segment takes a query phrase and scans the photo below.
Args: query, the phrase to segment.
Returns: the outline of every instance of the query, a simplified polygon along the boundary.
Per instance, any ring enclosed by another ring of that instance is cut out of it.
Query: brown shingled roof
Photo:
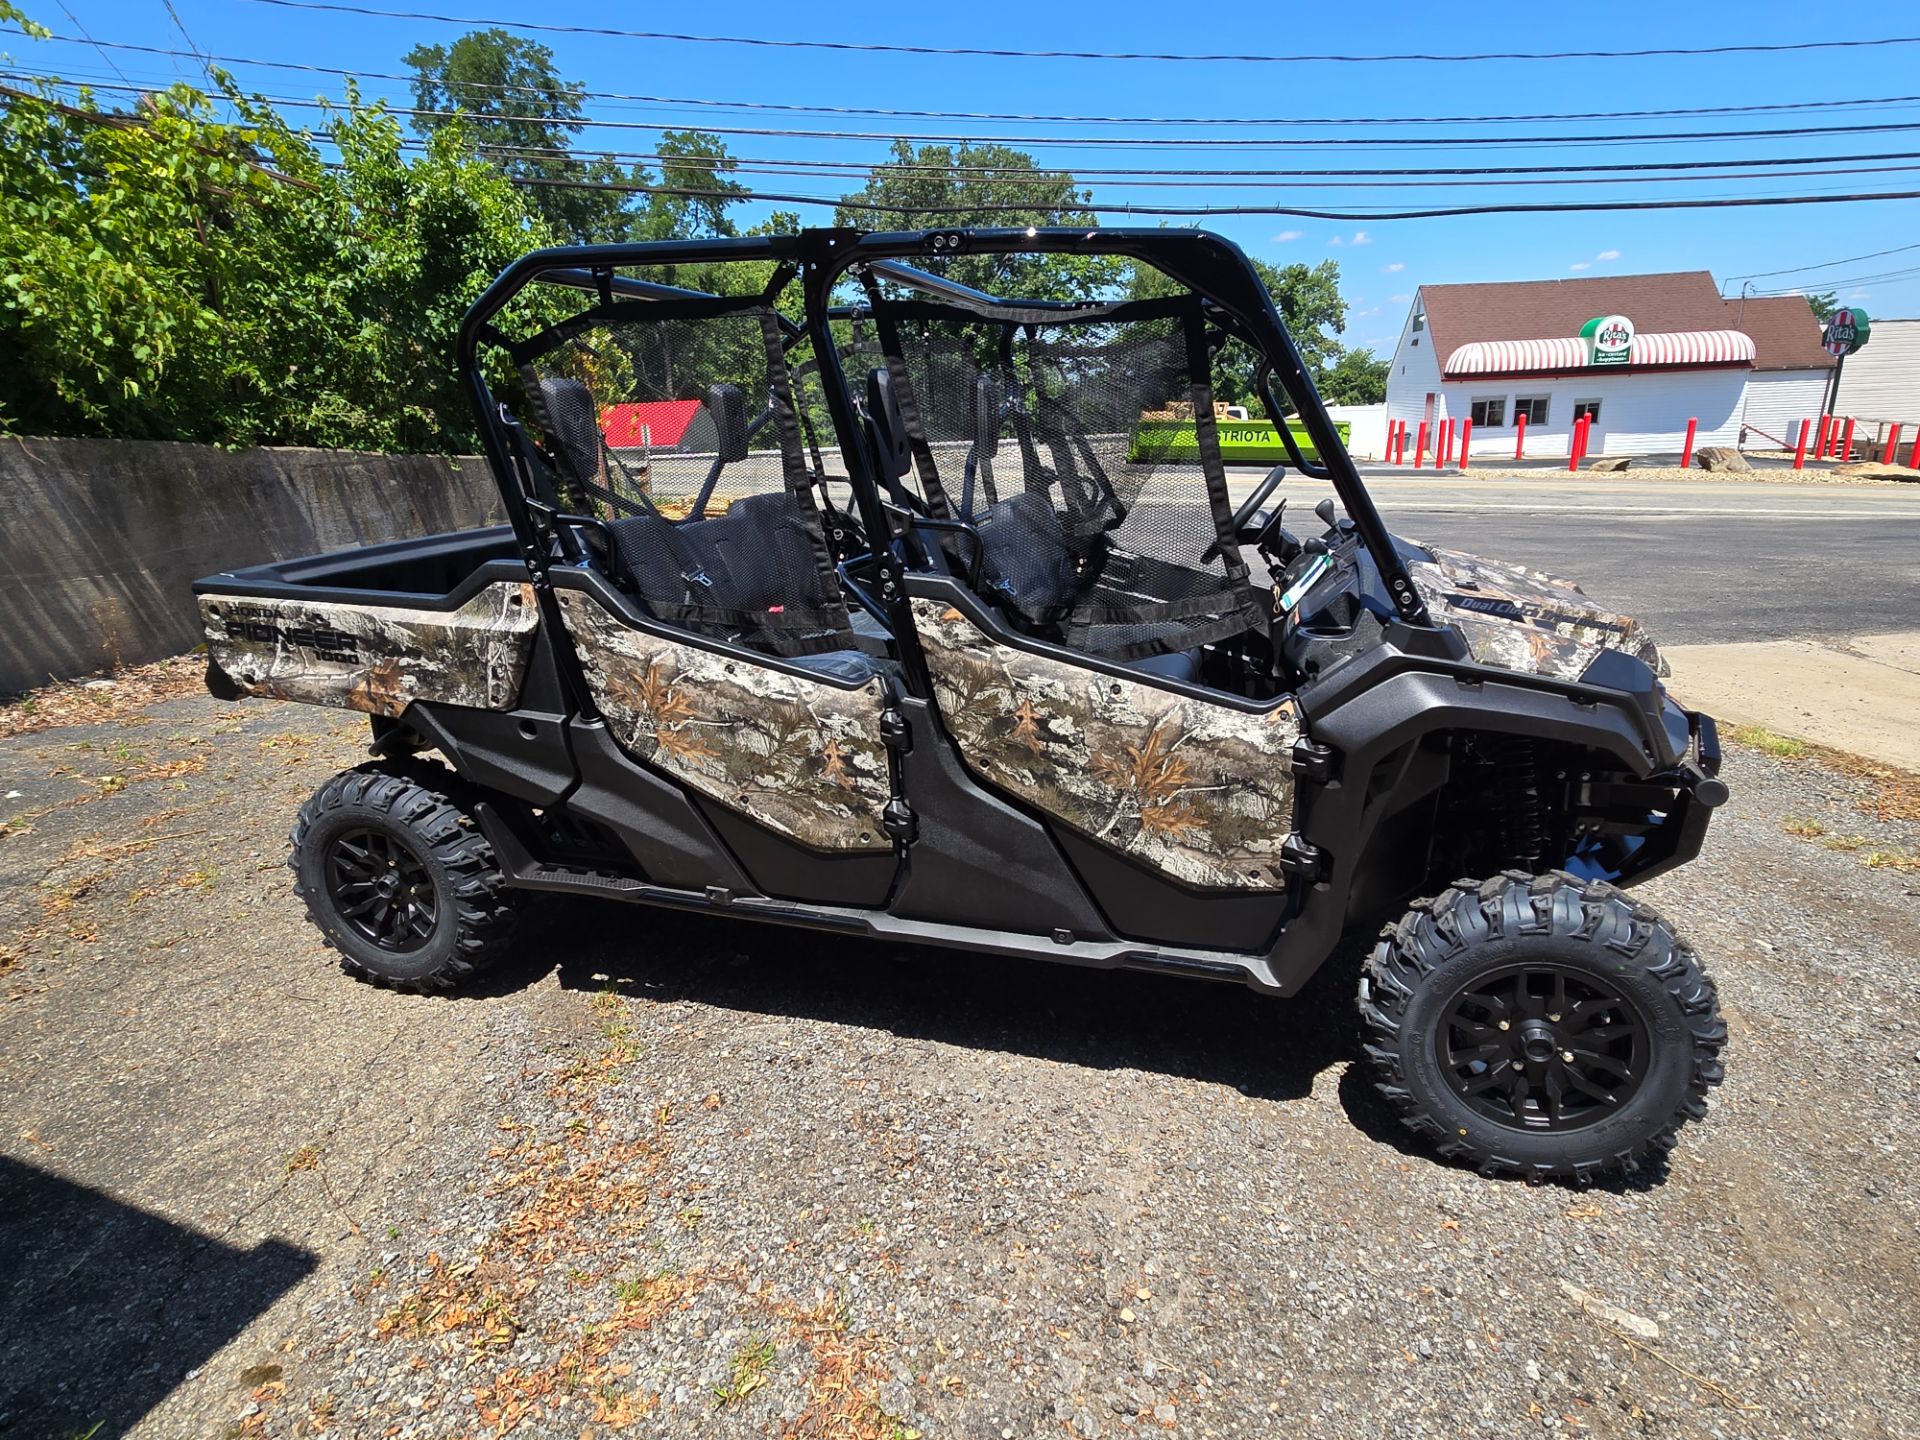
[[[1624,314],[1645,332],[1740,329],[1755,342],[1757,370],[1830,368],[1834,362],[1821,346],[1820,328],[1803,298],[1795,296],[1723,300],[1709,271],[1696,271],[1556,280],[1421,286],[1434,353],[1442,364],[1458,346],[1479,341],[1540,339],[1576,335],[1587,321],[1599,315]]]

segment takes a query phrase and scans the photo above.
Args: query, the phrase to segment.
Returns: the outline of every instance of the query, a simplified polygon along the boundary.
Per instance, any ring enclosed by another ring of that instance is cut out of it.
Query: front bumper
[[[1650,832],[1620,871],[1617,884],[1634,885],[1694,860],[1701,851],[1712,813],[1730,799],[1730,789],[1718,776],[1722,757],[1716,722],[1703,712],[1687,711],[1668,698],[1666,705],[1684,719],[1687,736],[1685,751],[1675,769],[1662,779],[1674,785],[1674,798],[1661,823]]]

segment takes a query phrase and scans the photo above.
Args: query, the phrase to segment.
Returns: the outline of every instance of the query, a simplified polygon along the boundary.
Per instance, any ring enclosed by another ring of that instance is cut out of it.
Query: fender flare
[[[1649,670],[1650,696],[1557,682],[1475,666],[1426,661],[1389,651],[1381,656],[1373,678],[1342,676],[1339,686],[1310,686],[1300,694],[1306,738],[1333,751],[1325,782],[1300,779],[1296,791],[1295,834],[1326,858],[1316,877],[1303,881],[1299,906],[1269,958],[1282,995],[1296,993],[1334,950],[1345,928],[1348,900],[1357,867],[1396,790],[1390,785],[1374,796],[1372,781],[1379,766],[1429,733],[1466,730],[1541,738],[1582,745],[1606,755],[1636,775],[1645,776],[1665,768],[1664,739],[1652,730],[1646,700],[1663,703]]]

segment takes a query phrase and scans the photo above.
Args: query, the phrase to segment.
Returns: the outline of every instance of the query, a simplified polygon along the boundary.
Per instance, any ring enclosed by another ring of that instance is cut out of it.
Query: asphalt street
[[[1520,563],[1576,580],[1598,601],[1644,619],[1661,641],[1682,644],[1836,636],[1909,629],[1920,623],[1920,486],[1638,480],[1547,472],[1524,479],[1416,477],[1399,471],[1368,474],[1367,483],[1391,529],[1405,538]],[[1327,484],[1292,475],[1282,485],[1296,534],[1314,528],[1310,509],[1331,490]],[[1235,471],[1230,484],[1242,496],[1261,472]]]

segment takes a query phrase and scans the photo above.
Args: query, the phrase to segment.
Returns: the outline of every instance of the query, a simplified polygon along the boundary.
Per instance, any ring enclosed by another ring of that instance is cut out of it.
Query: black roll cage
[[[954,229],[877,233],[845,229],[809,229],[794,234],[558,247],[533,251],[511,264],[470,307],[457,333],[456,360],[479,421],[482,446],[496,478],[508,519],[531,574],[545,624],[564,632],[548,579],[547,536],[519,483],[505,423],[480,361],[481,344],[513,348],[492,323],[515,297],[536,281],[595,292],[603,305],[620,298],[671,301],[717,298],[703,292],[618,274],[620,267],[688,265],[726,261],[766,261],[798,267],[815,362],[863,527],[874,538],[889,533],[879,482],[830,329],[832,320],[864,313],[864,306],[835,306],[832,296],[841,279],[864,270],[963,308],[1030,311],[1062,318],[1096,316],[1104,302],[1028,301],[996,297],[917,268],[912,261],[971,255],[1031,253],[1124,256],[1154,266],[1201,297],[1210,322],[1251,346],[1262,359],[1258,389],[1296,469],[1330,482],[1392,596],[1402,623],[1430,628],[1428,612],[1356,468],[1341,441],[1281,315],[1239,246],[1208,231],[1128,227],[1105,229]],[[875,551],[880,602],[894,606],[904,597],[905,575],[889,547]],[[1291,432],[1275,383],[1311,439],[1321,463],[1307,461]],[[558,647],[574,691],[591,707],[569,646]],[[920,669],[916,645],[908,663]]]

